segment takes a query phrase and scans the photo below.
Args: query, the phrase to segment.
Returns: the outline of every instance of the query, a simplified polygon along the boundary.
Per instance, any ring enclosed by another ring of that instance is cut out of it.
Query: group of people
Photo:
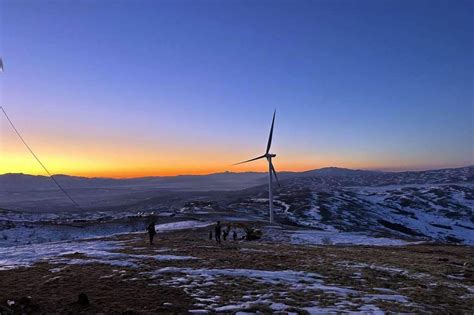
[[[231,230],[231,226],[227,225],[226,229],[223,230],[220,221],[216,221],[218,222],[214,228],[214,237],[217,243],[217,244],[221,244],[222,240],[221,237],[222,235],[223,240],[226,241],[228,236],[229,236]],[[236,231],[234,230],[232,234],[233,240],[236,241],[238,236]],[[209,240],[213,240],[213,234],[212,230],[210,230],[209,235]]]
[[[222,227],[220,221],[217,221],[217,223],[214,228],[214,237],[217,244],[221,244],[222,242],[222,237],[225,242],[231,231],[231,227],[230,223],[224,230]],[[155,222],[151,222],[147,227],[146,229],[148,232],[150,245],[153,245],[154,236],[157,234],[155,227]],[[232,233],[232,237],[234,241],[237,241],[238,236],[236,231],[234,230]],[[213,241],[213,233],[212,228],[209,233],[209,239]]]

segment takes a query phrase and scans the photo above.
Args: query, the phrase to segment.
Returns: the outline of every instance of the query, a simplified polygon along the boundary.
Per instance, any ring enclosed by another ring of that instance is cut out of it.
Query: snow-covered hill
[[[282,186],[278,191],[275,204],[278,218],[281,222],[288,221],[300,226],[330,231],[363,232],[372,235],[421,240],[461,243],[474,245],[474,167],[421,172],[383,173],[335,169],[327,170],[321,173],[315,172],[283,181]],[[266,193],[262,186],[262,191],[229,205],[240,212],[251,209],[264,215],[267,209]]]

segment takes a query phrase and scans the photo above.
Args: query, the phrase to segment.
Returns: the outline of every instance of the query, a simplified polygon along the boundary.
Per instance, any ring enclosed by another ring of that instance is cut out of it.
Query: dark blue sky
[[[474,163],[473,38],[474,1],[98,1],[4,1],[0,2],[1,16],[1,54],[5,61],[5,72],[1,78],[3,103],[24,131],[44,149],[43,155],[53,160],[61,151],[62,159],[55,164],[57,168],[74,173],[87,173],[87,166],[95,170],[88,173],[119,174],[123,168],[103,167],[99,157],[95,164],[93,154],[107,155],[106,151],[114,150],[124,154],[140,153],[142,173],[168,173],[168,168],[156,168],[155,163],[179,165],[171,173],[216,171],[227,169],[229,163],[248,158],[264,150],[272,112],[277,107],[274,151],[279,155],[275,163],[283,169],[300,169],[332,165],[367,168],[410,169],[464,165]],[[17,152],[17,148],[3,137],[6,151]],[[236,169],[264,169],[265,162]],[[96,148],[97,143],[108,143],[103,152]],[[18,165],[10,165],[4,172],[17,170]],[[88,158],[77,158],[87,151]]]

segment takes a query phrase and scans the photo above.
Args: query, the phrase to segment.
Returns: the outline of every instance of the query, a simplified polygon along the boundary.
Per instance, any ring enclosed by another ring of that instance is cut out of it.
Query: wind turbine
[[[274,166],[273,167],[272,158],[276,157],[276,154],[270,153],[275,118],[276,111],[275,109],[273,116],[269,137],[265,154],[245,161],[234,164],[235,165],[246,163],[264,158],[266,158],[268,162],[269,166],[268,174],[269,184],[269,217],[271,224],[274,220],[273,211],[273,184],[272,175],[274,175],[279,187],[280,185]]]

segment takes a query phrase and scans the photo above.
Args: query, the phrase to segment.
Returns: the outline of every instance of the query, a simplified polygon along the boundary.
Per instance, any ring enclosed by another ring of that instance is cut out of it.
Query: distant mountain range
[[[232,172],[223,172],[204,175],[159,176],[123,179],[105,178],[95,178],[72,176],[59,174],[54,176],[57,181],[66,188],[75,189],[79,188],[130,187],[155,188],[178,190],[237,190],[265,184],[267,180],[267,173],[253,172],[236,173]],[[407,183],[467,182],[474,181],[474,166],[466,166],[468,167],[421,171],[389,172],[379,171],[355,170],[343,168],[331,167],[299,172],[282,172],[278,174],[281,181],[297,177],[320,177],[328,184],[341,185],[345,186],[352,185],[362,186],[369,185],[383,185]],[[16,173],[0,174],[0,191],[20,191],[57,189],[52,180],[46,176]]]
[[[264,176],[264,173],[251,172],[245,173],[235,173],[228,172],[205,175],[188,175],[147,177],[120,179],[95,177],[95,178],[72,176],[59,174],[53,176],[63,187],[74,189],[78,188],[131,187],[142,187],[185,190],[191,189],[206,190],[213,189],[224,190],[245,188],[254,185],[258,185],[258,181]],[[0,174],[0,191],[7,191],[45,189],[57,189],[53,181],[48,176],[22,174],[16,173]]]

